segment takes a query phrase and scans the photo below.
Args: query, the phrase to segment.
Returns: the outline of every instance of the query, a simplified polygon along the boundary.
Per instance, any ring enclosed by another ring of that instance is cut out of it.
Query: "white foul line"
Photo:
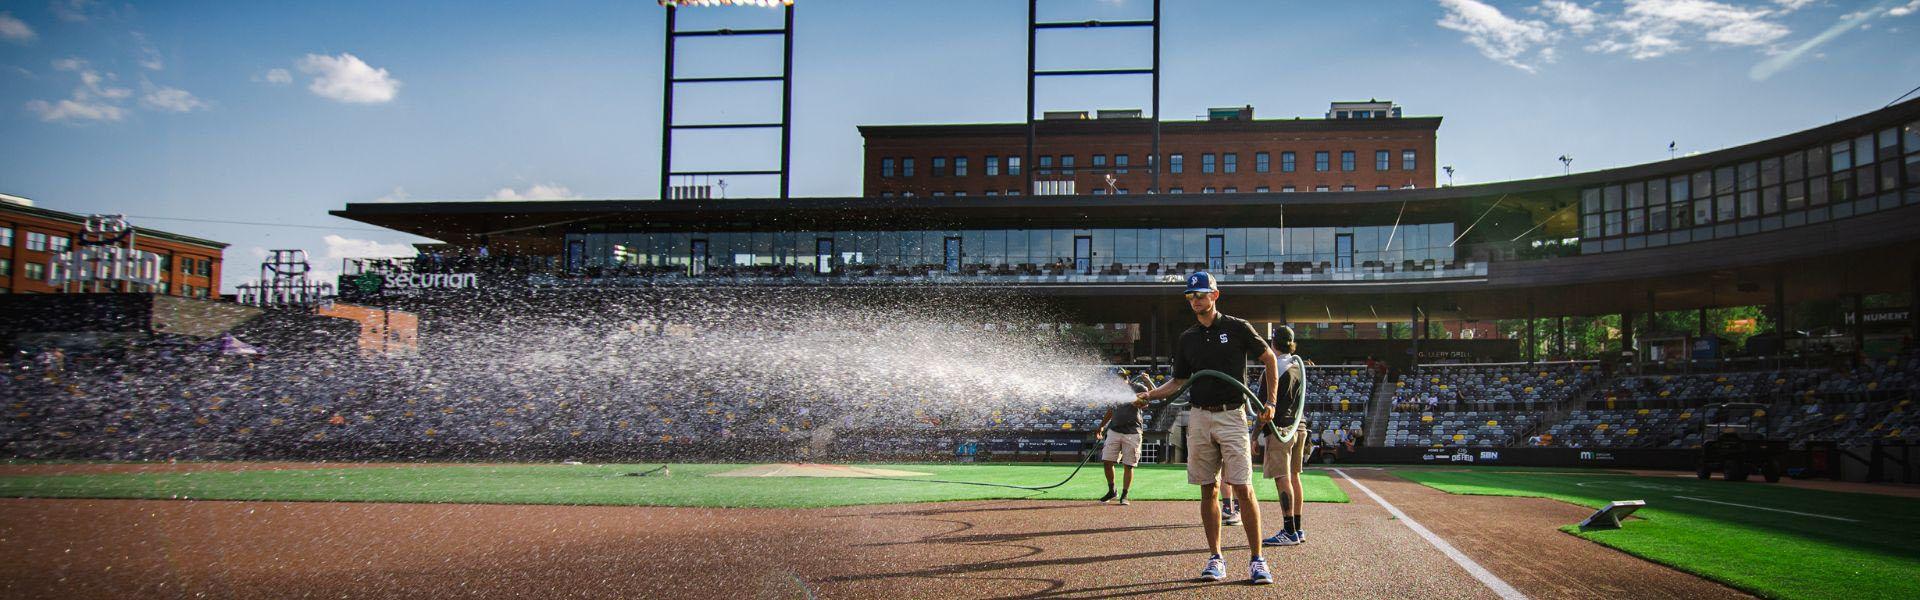
[[[1685,496],[1676,495],[1671,497],[1711,503],[1754,509],[1792,514],[1848,522],[1859,522],[1858,520],[1833,516],[1816,514],[1780,509],[1749,505]]]
[[[1526,600],[1526,596],[1436,535],[1364,485],[1336,467],[1333,472],[1338,474],[1363,492],[1370,498],[1481,582],[1502,598],[1506,600]]]

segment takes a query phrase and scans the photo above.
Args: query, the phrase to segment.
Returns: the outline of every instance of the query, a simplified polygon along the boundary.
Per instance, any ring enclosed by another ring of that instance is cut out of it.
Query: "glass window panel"
[[[1646,191],[1645,195],[1649,206],[1658,206],[1666,203],[1668,199],[1667,194],[1667,181],[1664,179],[1651,180],[1646,182]]]
[[[1622,186],[1614,185],[1603,188],[1603,206],[1605,211],[1616,211],[1621,209]]]
[[[1734,197],[1730,195],[1716,197],[1715,202],[1715,214],[1717,222],[1725,222],[1734,220],[1739,217],[1738,207]]]
[[[1708,225],[1714,222],[1714,213],[1713,202],[1710,198],[1693,201],[1693,221],[1696,226]]]
[[[1807,183],[1807,188],[1809,201],[1809,205],[1814,206],[1821,206],[1826,204],[1830,201],[1828,196],[1831,191],[1826,177],[1817,177],[1810,179]]]
[[[1631,209],[1626,212],[1627,228],[1625,233],[1632,234],[1645,233],[1645,225],[1646,217],[1644,209]]]
[[[1664,204],[1654,204],[1648,210],[1647,222],[1650,231],[1657,232],[1662,232],[1668,230],[1669,218],[1667,212],[1667,206]]]
[[[1643,184],[1637,182],[1625,185],[1626,201],[1626,207],[1630,209],[1635,208],[1642,208],[1645,204],[1645,190]]]
[[[1854,164],[1861,165],[1870,164],[1876,160],[1875,151],[1875,147],[1872,135],[1864,135],[1854,139],[1853,154]]]
[[[1712,193],[1712,173],[1709,171],[1701,171],[1692,175],[1691,187],[1694,199],[1702,199],[1709,198]]]
[[[1714,171],[1714,191],[1715,195],[1720,195],[1731,194],[1735,188],[1735,171],[1734,167],[1720,167]]]
[[[1676,201],[1671,206],[1670,213],[1670,217],[1673,229],[1678,230],[1687,228],[1692,226],[1692,214],[1690,210],[1688,201]]]
[[[1910,185],[1920,185],[1920,152],[1908,155],[1905,159],[1905,169],[1906,179]]]
[[[1849,142],[1839,142],[1829,146],[1830,154],[1830,162],[1829,160],[1830,171],[1837,172],[1853,167],[1851,145]]]
[[[1758,164],[1753,162],[1749,162],[1743,164],[1738,167],[1738,189],[1743,190],[1748,190],[1756,188],[1758,184]]]
[[[1785,199],[1785,209],[1790,211],[1795,210],[1799,210],[1805,207],[1807,200],[1805,190],[1807,185],[1802,181],[1796,181],[1785,184],[1783,195]]]
[[[1806,150],[1806,169],[1809,176],[1826,174],[1828,172],[1829,162],[1826,146],[1817,146]]]
[[[1602,209],[1600,203],[1600,188],[1589,188],[1581,190],[1582,204],[1582,212],[1586,214],[1594,214],[1599,213]]]
[[[1618,212],[1609,212],[1605,214],[1605,235],[1608,237],[1619,236],[1622,232],[1622,214]]]
[[[1668,180],[1669,189],[1668,199],[1670,202],[1677,203],[1683,202],[1689,198],[1689,180],[1685,177],[1673,177]]]
[[[1768,158],[1760,162],[1760,184],[1764,186],[1770,186],[1777,185],[1781,180],[1781,160],[1777,158]]]
[[[1878,191],[1875,165],[1870,164],[1864,164],[1854,171],[1856,197],[1870,196]]]
[[[1897,157],[1900,153],[1900,141],[1898,129],[1894,128],[1888,128],[1879,132],[1877,145],[1879,149],[1878,153],[1878,157],[1883,159],[1891,157]]]
[[[1786,156],[1783,162],[1784,178],[1789,181],[1793,181],[1803,179],[1805,175],[1805,154],[1802,152],[1796,152]]]
[[[1920,153],[1920,121],[1917,121],[1901,127],[1904,151],[1908,153]]]
[[[1880,163],[1878,170],[1880,183],[1877,187],[1882,191],[1892,191],[1899,187],[1899,181],[1900,173],[1896,160],[1888,160]]]
[[[1757,191],[1750,190],[1741,192],[1738,194],[1739,206],[1739,216],[1743,218],[1759,216],[1759,195]]]
[[[1854,181],[1849,173],[1836,173],[1829,180],[1829,199],[1833,202],[1842,202],[1854,199]]]
[[[1781,188],[1777,186],[1769,186],[1763,188],[1761,192],[1761,208],[1763,214],[1771,215],[1778,213],[1781,209]]]

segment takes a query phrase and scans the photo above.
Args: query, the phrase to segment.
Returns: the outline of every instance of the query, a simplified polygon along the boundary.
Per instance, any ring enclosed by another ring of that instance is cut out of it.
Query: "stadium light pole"
[[[779,177],[778,197],[784,200],[790,197],[794,8],[794,0],[657,0],[666,11],[665,35],[662,145],[660,179],[660,200],[671,199],[672,183],[673,176],[770,175]],[[780,157],[778,170],[674,171],[672,167],[673,132],[680,129],[704,130],[775,129],[780,130]],[[782,88],[781,119],[776,123],[727,123],[675,124],[673,116],[674,87],[679,84],[769,82],[780,81]],[[676,77],[675,72],[677,38],[718,36],[729,37],[779,35],[783,40],[783,69],[780,75],[697,77]],[[683,7],[746,7],[779,8],[784,12],[783,26],[778,29],[722,29],[680,32],[676,26],[677,10]]]
[[[1564,171],[1563,175],[1570,175],[1570,166],[1574,159],[1568,154],[1563,154],[1557,159],[1563,163]]]

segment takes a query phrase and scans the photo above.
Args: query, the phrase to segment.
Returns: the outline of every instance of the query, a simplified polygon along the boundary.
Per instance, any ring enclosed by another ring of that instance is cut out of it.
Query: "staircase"
[[[1383,447],[1388,430],[1387,426],[1392,410],[1395,387],[1386,375],[1375,379],[1372,396],[1367,408],[1365,445],[1370,448]]]

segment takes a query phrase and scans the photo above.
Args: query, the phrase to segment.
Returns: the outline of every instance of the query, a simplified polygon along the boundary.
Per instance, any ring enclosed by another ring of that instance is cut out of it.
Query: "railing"
[[[1075,272],[1060,269],[1019,270],[962,269],[950,272],[939,267],[847,268],[837,274],[819,275],[804,268],[767,267],[712,268],[700,275],[685,274],[683,268],[659,269],[589,269],[576,274],[536,273],[528,275],[528,284],[549,287],[611,287],[649,285],[711,285],[718,283],[773,286],[790,285],[954,284],[958,285],[1055,284],[1140,284],[1179,283],[1187,271],[1151,273],[1103,271]],[[1276,272],[1215,272],[1216,278],[1223,283],[1345,283],[1431,281],[1482,278],[1488,274],[1484,263],[1463,263],[1451,268],[1385,271],[1318,269],[1296,273]]]

